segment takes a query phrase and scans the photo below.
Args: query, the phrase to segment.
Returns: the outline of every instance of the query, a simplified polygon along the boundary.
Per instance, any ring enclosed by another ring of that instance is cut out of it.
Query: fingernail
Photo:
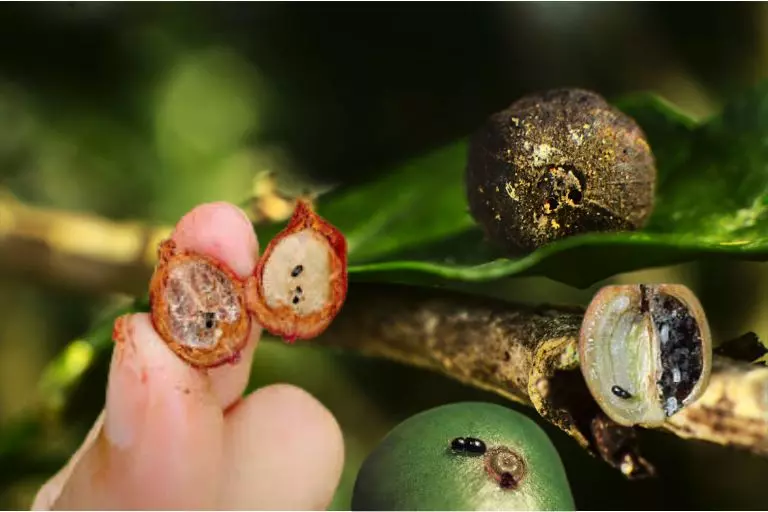
[[[116,319],[113,335],[115,343],[110,369],[107,389],[104,431],[107,438],[114,447],[126,449],[133,445],[138,436],[137,432],[143,424],[148,399],[147,374],[136,339],[136,330],[133,315],[127,315]]]

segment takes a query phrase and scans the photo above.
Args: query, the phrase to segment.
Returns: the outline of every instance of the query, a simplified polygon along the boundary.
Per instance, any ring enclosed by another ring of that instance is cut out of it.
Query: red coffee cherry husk
[[[223,263],[214,258],[191,251],[178,250],[174,241],[169,239],[162,242],[159,249],[159,259],[150,284],[150,296],[151,318],[156,331],[176,354],[191,365],[197,367],[214,367],[229,362],[236,362],[250,335],[252,320],[247,310],[244,280],[239,277]]]
[[[174,241],[169,239],[160,244],[158,261],[150,283],[150,306],[153,325],[161,337],[178,356],[194,367],[209,368],[237,361],[248,340],[254,320],[274,335],[279,336],[291,343],[298,339],[311,339],[322,333],[340,310],[346,297],[347,285],[347,244],[341,232],[315,213],[307,201],[299,200],[288,224],[267,246],[253,274],[245,279],[240,277],[225,264],[215,258],[192,251],[178,249]]]
[[[283,338],[290,343],[298,339],[311,339],[322,333],[330,324],[341,308],[346,297],[347,287],[347,243],[341,232],[314,212],[309,202],[303,200],[298,203],[290,222],[268,245],[258,263],[254,276],[247,286],[248,302],[257,321],[272,334]]]

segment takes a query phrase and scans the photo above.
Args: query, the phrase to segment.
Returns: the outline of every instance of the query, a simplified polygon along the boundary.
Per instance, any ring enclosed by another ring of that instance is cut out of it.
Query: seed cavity
[[[284,237],[274,248],[269,260],[264,266],[263,277],[264,294],[267,306],[274,308],[289,304],[297,314],[308,315],[321,310],[326,306],[330,297],[331,255],[327,241],[311,230],[304,230]]]
[[[171,335],[182,345],[195,348],[209,348],[215,346],[221,334],[220,324],[235,324],[241,317],[241,307],[231,280],[219,269],[205,262],[197,261],[186,261],[173,267],[169,273],[165,293]]]
[[[580,336],[579,347],[583,375],[593,396],[607,415],[619,424],[628,426],[638,424],[649,426],[659,425],[683,408],[704,390],[711,363],[711,339],[706,319],[697,300],[688,289],[680,285],[625,285],[605,287],[594,298],[587,311]]]
[[[703,361],[701,333],[696,321],[691,315],[687,307],[677,298],[664,294],[657,294],[652,300],[651,304],[653,320],[659,335],[661,349],[660,354],[662,373],[658,384],[660,396],[664,404],[665,415],[671,416],[681,408],[683,402],[691,393],[702,375],[704,361]]]

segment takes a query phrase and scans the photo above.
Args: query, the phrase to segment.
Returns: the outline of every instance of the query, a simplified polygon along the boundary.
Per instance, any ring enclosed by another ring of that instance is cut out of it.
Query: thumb
[[[147,314],[138,314],[118,319],[115,328],[115,346],[110,371],[103,425],[96,424],[92,433],[72,462],[41,491],[33,508],[80,509],[210,509],[215,507],[222,463],[223,412],[205,374],[191,368],[169,351],[153,328]]]
[[[159,337],[146,313],[119,318],[115,325],[115,347],[110,369],[105,410],[86,440],[67,466],[40,490],[34,504],[35,509],[65,508],[110,509],[213,508],[219,487],[223,440],[223,411],[238,401],[247,383],[251,359],[261,330],[255,327],[241,362],[234,366],[201,371],[191,368],[172,352]],[[210,203],[196,207],[180,220],[172,236],[179,247],[210,255],[226,263],[240,275],[248,275],[254,269],[258,243],[250,223],[242,211],[226,203]]]

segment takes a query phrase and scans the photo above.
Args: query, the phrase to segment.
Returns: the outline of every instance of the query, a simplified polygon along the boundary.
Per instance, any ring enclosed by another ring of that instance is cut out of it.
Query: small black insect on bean
[[[611,389],[611,392],[616,396],[623,399],[628,399],[632,398],[632,396],[628,391],[621,387],[617,385],[613,385]]]
[[[294,289],[295,294],[291,302],[295,305],[299,303],[303,294],[303,289],[299,286],[298,286]]]
[[[484,454],[486,451],[486,445],[482,440],[470,437],[459,437],[452,440],[451,445],[451,449],[456,453],[479,454]]]
[[[205,312],[203,315],[206,329],[211,329],[214,327],[215,323],[215,313],[211,312]]]
[[[303,265],[299,265],[295,266],[291,272],[291,276],[293,277],[297,277],[302,273],[304,269]]]

